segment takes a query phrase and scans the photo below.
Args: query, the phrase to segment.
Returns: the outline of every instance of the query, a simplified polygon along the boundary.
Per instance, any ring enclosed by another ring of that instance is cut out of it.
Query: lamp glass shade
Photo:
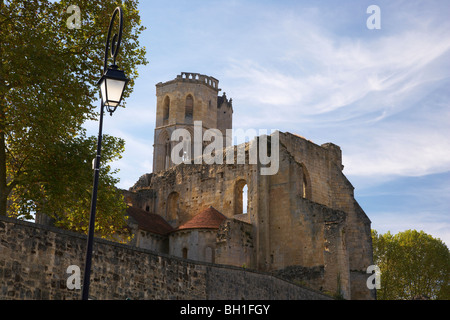
[[[98,84],[100,87],[101,92],[102,100],[105,106],[116,107],[119,105],[122,99],[125,87],[129,80],[126,77],[123,71],[117,70],[117,66],[111,66],[105,73],[99,81]]]
[[[125,82],[121,80],[110,79],[106,78],[100,85],[103,101],[105,105],[114,107],[118,105],[121,101],[126,82]]]

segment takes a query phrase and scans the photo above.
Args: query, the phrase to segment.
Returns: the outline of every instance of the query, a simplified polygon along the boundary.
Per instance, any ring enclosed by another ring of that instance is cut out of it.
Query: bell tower
[[[171,141],[172,132],[176,129],[182,128],[188,130],[193,138],[194,128],[194,121],[201,121],[203,131],[214,128],[220,130],[225,138],[226,129],[232,129],[232,99],[228,100],[225,94],[218,96],[221,89],[218,88],[219,81],[212,77],[195,73],[183,72],[172,80],[164,83],[160,82],[156,86],[157,105],[156,112],[156,122],[154,140],[153,163],[153,172],[156,172],[168,169],[174,165],[170,158],[172,147],[179,142]]]

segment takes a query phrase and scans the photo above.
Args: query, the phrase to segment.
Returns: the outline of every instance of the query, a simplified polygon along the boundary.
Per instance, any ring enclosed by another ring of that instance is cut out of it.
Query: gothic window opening
[[[243,206],[242,211],[244,214],[248,213],[248,185],[246,184],[243,188],[242,194],[243,202]]]
[[[234,195],[235,197],[235,215],[240,214],[244,214],[248,213],[249,209],[248,188],[247,182],[244,180],[240,180],[236,182]]]
[[[188,123],[192,123],[193,121],[193,115],[194,103],[192,95],[188,95],[186,99],[185,108],[185,122]]]
[[[187,248],[183,248],[182,251],[182,255],[183,259],[187,259],[188,255],[188,250]]]
[[[171,148],[171,143],[169,139],[167,139],[164,145],[164,153],[165,157],[164,161],[164,169],[166,170],[170,168],[170,164]]]
[[[170,99],[167,95],[164,100],[163,107],[163,125],[166,125],[168,122],[170,111]]]
[[[169,168],[170,168],[171,162],[170,156],[171,154],[171,142],[169,138],[169,134],[166,130],[162,130],[159,134],[157,141],[156,148],[155,157],[156,155],[156,171],[165,170]]]
[[[302,189],[303,193],[302,191],[303,195],[303,198],[306,198],[307,182],[305,175],[303,175],[303,191]]]

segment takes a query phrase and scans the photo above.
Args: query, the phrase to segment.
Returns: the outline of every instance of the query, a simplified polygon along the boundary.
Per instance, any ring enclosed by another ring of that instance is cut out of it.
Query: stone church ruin
[[[156,84],[157,105],[154,138],[153,172],[143,175],[124,195],[128,206],[129,224],[134,233],[133,246],[192,260],[241,267],[271,273],[319,291],[336,294],[346,299],[374,299],[375,292],[366,287],[367,268],[373,264],[370,220],[354,198],[354,188],[344,175],[340,147],[332,143],[318,145],[296,134],[278,131],[240,144],[241,152],[247,161],[205,163],[186,153],[179,164],[173,162],[172,151],[180,141],[171,140],[173,132],[182,128],[194,138],[194,123],[201,123],[201,133],[214,129],[223,136],[224,158],[227,146],[232,149],[234,157],[239,157],[238,146],[232,146],[227,138],[227,130],[232,129],[233,103],[224,93],[220,94],[219,81],[212,77],[195,73],[182,73],[173,80]],[[256,143],[257,148],[265,147],[271,157],[276,152],[278,168],[275,174],[261,174],[261,169],[270,165],[259,161],[249,161],[252,141]],[[210,142],[203,143],[188,149],[201,148],[203,152]],[[273,149],[273,142],[278,142],[278,147]],[[213,150],[214,157],[221,150]]]

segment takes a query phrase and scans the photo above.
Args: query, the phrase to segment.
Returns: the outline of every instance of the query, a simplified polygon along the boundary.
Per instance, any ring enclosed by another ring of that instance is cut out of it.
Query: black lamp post
[[[112,115],[122,100],[124,90],[128,81],[123,71],[119,70],[115,62],[118,51],[120,47],[123,25],[123,14],[121,8],[117,7],[114,11],[110,22],[105,51],[103,74],[101,78],[96,85],[100,85],[101,97],[101,104],[97,150],[97,154],[95,159],[93,188],[90,212],[90,216],[86,255],[84,275],[82,291],[82,300],[88,300],[89,292],[90,276],[95,225],[95,218],[97,198],[101,152],[103,121],[103,116],[105,105],[107,110]],[[114,60],[113,64],[107,68],[107,64],[110,38],[114,20],[117,14],[119,14],[119,34],[114,34],[112,41],[111,52],[111,56]]]

